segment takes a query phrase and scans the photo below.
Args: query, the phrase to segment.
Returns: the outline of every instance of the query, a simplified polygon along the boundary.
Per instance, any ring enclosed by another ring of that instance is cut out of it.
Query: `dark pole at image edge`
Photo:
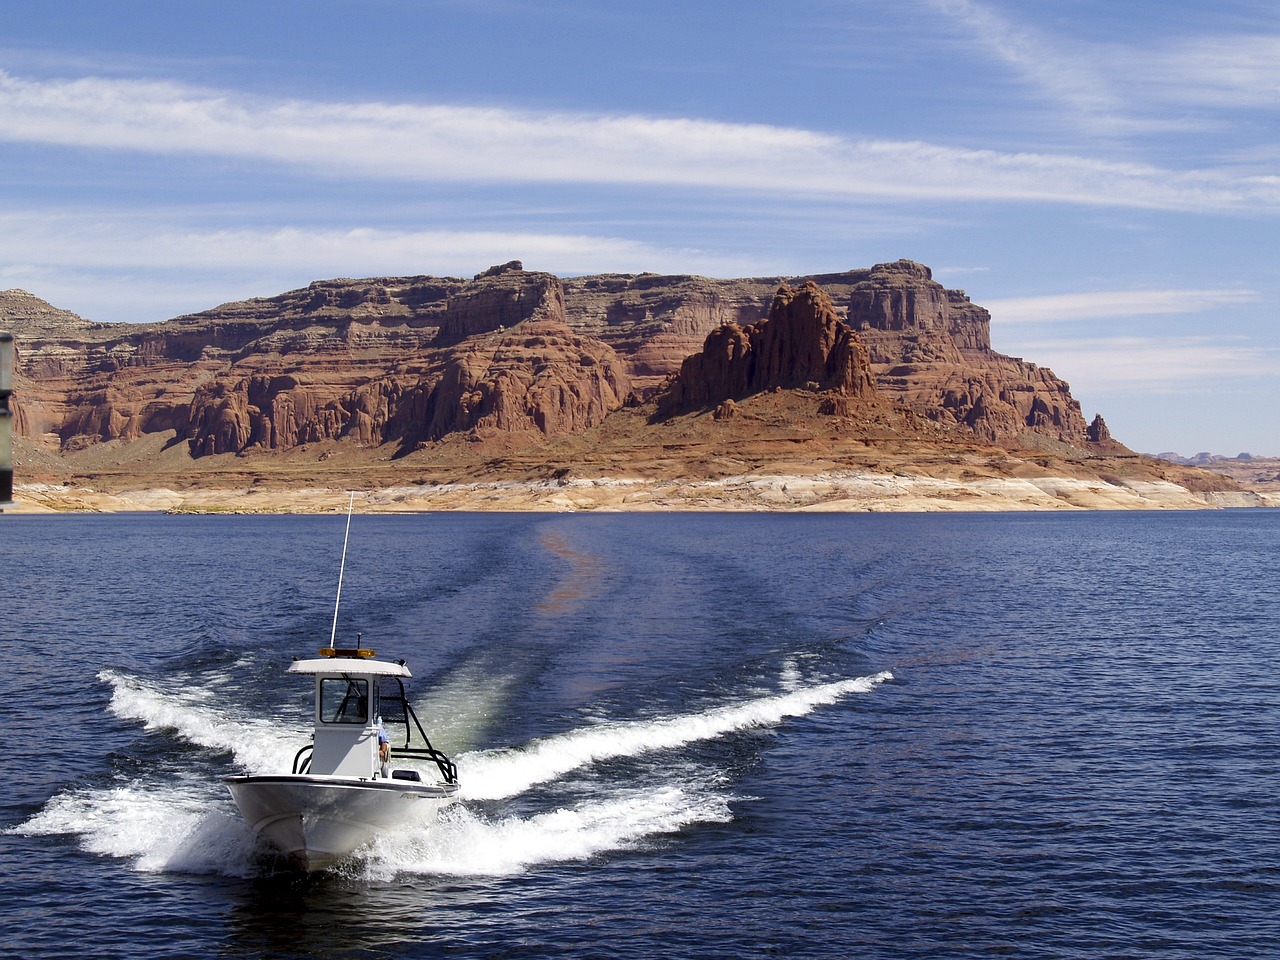
[[[0,332],[0,509],[13,506],[12,500],[13,488],[13,414],[10,408],[9,400],[12,390],[14,363],[14,339],[10,333]]]

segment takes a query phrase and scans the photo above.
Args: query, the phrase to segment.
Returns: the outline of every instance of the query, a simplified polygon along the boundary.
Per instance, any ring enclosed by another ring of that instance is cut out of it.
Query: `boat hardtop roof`
[[[358,674],[382,676],[412,677],[411,671],[402,663],[376,660],[357,657],[324,657],[316,659],[293,660],[286,672],[298,674]]]

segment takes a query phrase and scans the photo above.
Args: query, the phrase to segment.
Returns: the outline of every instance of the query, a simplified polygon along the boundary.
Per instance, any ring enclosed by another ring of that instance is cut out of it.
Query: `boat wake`
[[[852,693],[866,693],[893,675],[886,672],[872,676],[833,682],[683,716],[640,721],[607,722],[585,729],[541,740],[523,748],[493,750],[459,756],[459,766],[467,771],[460,796],[471,799],[501,799],[517,795],[536,785],[551,781],[573,770],[601,760],[633,756],[673,748],[743,730],[773,727],[787,718],[805,715],[818,707],[833,703]]]
[[[768,729],[854,694],[867,693],[892,676],[888,673],[805,686],[791,676],[782,677],[783,692],[682,715],[630,721],[606,721],[514,748],[475,751],[457,756],[463,787],[460,801],[445,808],[436,822],[406,823],[384,833],[353,867],[374,879],[403,874],[478,876],[518,873],[540,863],[581,859],[634,846],[693,825],[730,822],[733,797],[724,789],[725,774],[687,760],[675,763],[651,755],[743,731]],[[199,770],[172,776],[119,777],[110,786],[71,789],[52,798],[36,816],[10,831],[28,835],[73,835],[87,852],[134,860],[137,869],[252,876],[275,869],[219,782],[227,770],[208,757]],[[113,688],[111,711],[150,730],[164,730],[204,750],[230,754],[237,766],[256,772],[289,767],[295,745],[307,736],[303,727],[224,715],[217,697],[188,689],[167,689],[113,670],[100,675]],[[604,784],[589,776],[575,780],[574,773],[618,757],[652,761],[643,783]],[[531,813],[504,813],[502,804],[552,780],[577,788],[569,803],[532,795],[525,802],[554,808]]]
[[[78,789],[54,796],[36,816],[10,831],[27,835],[77,835],[83,849],[92,853],[134,860],[136,868],[145,872],[219,873],[236,876],[251,876],[259,873],[257,840],[231,804],[221,802],[207,785],[177,784],[151,786],[139,781],[103,789]]]
[[[363,868],[370,876],[379,879],[402,873],[465,876],[488,876],[518,873],[538,863],[586,859],[601,853],[623,849],[660,835],[675,833],[688,825],[732,821],[728,797],[708,786],[688,784],[625,791],[603,798],[589,800],[526,817],[515,816],[490,818],[460,802],[442,810],[439,821],[424,828],[389,833],[376,841]]]
[[[232,754],[237,764],[250,773],[266,773],[290,767],[297,744],[307,740],[311,727],[287,721],[227,716],[218,710],[221,705],[206,686],[187,686],[164,689],[151,680],[146,680],[111,670],[103,670],[97,677],[112,687],[111,711],[120,719],[141,722],[146,730],[172,730],[189,743],[212,750]]]

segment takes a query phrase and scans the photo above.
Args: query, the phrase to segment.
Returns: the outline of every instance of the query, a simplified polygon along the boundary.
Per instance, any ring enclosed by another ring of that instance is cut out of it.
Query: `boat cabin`
[[[403,679],[413,676],[404,663],[374,660],[374,650],[322,648],[320,659],[294,660],[286,672],[315,676],[313,743],[298,752],[293,773],[363,779],[373,779],[383,775],[379,755],[379,727],[386,732],[394,755],[429,759],[437,765],[445,783],[457,783],[455,764],[431,745],[404,693]],[[396,770],[389,773],[394,779],[420,780],[418,770]],[[414,745],[415,727],[422,746]]]
[[[321,659],[295,660],[287,670],[291,673],[315,676],[314,738],[309,767],[309,774],[371,779],[377,776],[380,766],[378,751],[381,681],[383,677],[408,678],[412,673],[401,663],[372,660],[373,650],[333,650],[332,655],[325,655],[330,648],[323,648]]]

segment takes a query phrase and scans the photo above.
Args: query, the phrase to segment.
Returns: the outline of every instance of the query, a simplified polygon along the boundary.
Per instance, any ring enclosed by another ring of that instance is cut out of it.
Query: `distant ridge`
[[[1156,458],[1183,465],[1190,465],[1201,466],[1226,461],[1236,461],[1249,462],[1262,458],[1248,452],[1242,452],[1233,457],[1205,452],[1201,452],[1189,457],[1181,455],[1175,452],[1162,452],[1152,455]]]
[[[1002,446],[1076,455],[1132,454],[1111,437],[1100,417],[1087,424],[1067,385],[1046,368],[998,353],[990,347],[990,314],[959,291],[942,288],[925,265],[903,260],[817,277],[720,280],[691,276],[607,275],[562,279],[509,262],[466,279],[419,276],[317,281],[302,290],[232,303],[158,324],[93,324],[18,290],[3,301],[22,340],[20,373],[32,382],[22,393],[28,434],[65,451],[170,430],[198,456],[288,449],[307,443],[346,439],[367,446],[393,445],[398,456],[456,433],[517,446],[585,429],[625,404],[648,401],[726,324],[745,329],[765,319],[778,289],[812,283],[829,301],[833,321],[856,333],[869,361],[876,393],[941,431]],[[790,388],[806,380],[779,368],[768,382]],[[745,366],[734,373],[748,383],[764,383]]]
[[[1067,383],[1042,366],[992,349],[989,313],[961,291],[944,289],[922,263],[899,260],[844,272],[794,277],[717,279],[686,275],[612,274],[562,279],[512,261],[465,278],[420,276],[321,280],[281,294],[230,303],[156,324],[94,324],[21,290],[0,294],[0,310],[19,337],[16,420],[29,471],[51,478],[88,478],[96,487],[279,483],[302,486],[390,484],[620,477],[662,482],[768,473],[782,476],[878,469],[977,484],[993,478],[1066,477],[1065,499],[1091,481],[1123,491],[1113,498],[1091,494],[1078,502],[1121,502],[1173,483],[1194,497],[1235,496],[1239,488],[1228,478],[1136,454],[1112,437],[1100,414],[1087,423]]]

